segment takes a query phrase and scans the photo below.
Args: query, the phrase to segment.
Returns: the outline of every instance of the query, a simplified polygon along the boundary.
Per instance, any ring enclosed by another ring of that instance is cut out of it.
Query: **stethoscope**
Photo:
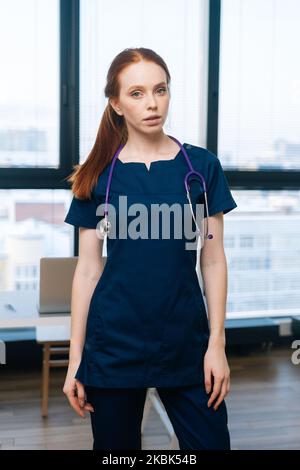
[[[184,181],[187,197],[191,211],[192,217],[195,223],[196,227],[196,232],[202,239],[204,242],[204,239],[212,239],[213,235],[209,233],[209,213],[207,199],[207,195],[206,186],[204,178],[201,173],[195,171],[184,147],[174,136],[167,135],[172,139],[178,144],[182,151],[186,159],[189,170],[185,177]],[[196,220],[193,209],[190,196],[190,187],[188,183],[189,178],[193,175],[195,175],[201,179],[202,184],[204,192],[205,205],[207,214],[206,221],[206,230],[203,236],[199,227]],[[104,215],[100,222],[99,227],[100,238],[104,239],[102,256],[106,257],[107,255],[106,244],[107,240],[107,236],[111,229],[111,223],[108,219],[108,205],[109,195],[112,177],[113,172],[116,161],[120,152],[125,145],[125,143],[119,146],[112,160],[107,183],[105,200]]]

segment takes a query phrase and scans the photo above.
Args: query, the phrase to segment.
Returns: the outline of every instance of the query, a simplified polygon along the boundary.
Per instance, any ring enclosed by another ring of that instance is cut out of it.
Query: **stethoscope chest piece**
[[[107,219],[106,215],[100,222],[99,226],[99,230],[100,238],[104,239],[106,235],[110,232],[111,226],[111,222]]]
[[[107,219],[107,215],[104,215],[106,216],[102,219],[101,220],[99,224],[99,238],[103,240],[102,251],[102,258],[107,258],[107,237],[110,231],[111,227],[111,222]]]

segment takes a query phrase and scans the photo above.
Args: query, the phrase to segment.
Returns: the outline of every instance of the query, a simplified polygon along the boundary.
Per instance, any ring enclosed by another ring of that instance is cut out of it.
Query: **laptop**
[[[72,285],[74,274],[78,259],[76,255],[75,257],[45,257],[40,259],[40,287],[37,307],[40,315],[49,315],[53,314],[58,315],[66,315],[71,313],[71,301]]]

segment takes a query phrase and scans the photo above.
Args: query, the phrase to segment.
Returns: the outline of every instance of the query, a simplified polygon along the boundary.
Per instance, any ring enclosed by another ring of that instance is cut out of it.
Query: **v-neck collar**
[[[181,148],[180,147],[177,153],[173,158],[169,159],[163,159],[155,160],[151,162],[149,168],[145,162],[140,162],[134,161],[124,162],[119,159],[119,157],[116,159],[118,163],[124,166],[127,165],[131,165],[142,166],[146,170],[147,174],[150,174],[153,167],[161,164],[172,163],[170,164],[175,163],[175,162],[179,157],[182,152]],[[181,145],[185,146],[186,142]]]

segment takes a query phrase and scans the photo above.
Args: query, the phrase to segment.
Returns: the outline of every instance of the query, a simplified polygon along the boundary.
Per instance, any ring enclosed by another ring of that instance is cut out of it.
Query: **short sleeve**
[[[209,214],[211,216],[219,212],[223,212],[225,214],[237,207],[237,205],[232,195],[229,187],[228,182],[221,164],[219,158],[214,154],[208,151],[211,158],[209,162],[208,169],[208,173],[206,182],[207,192],[207,199]],[[204,217],[207,216],[206,212],[206,208],[204,208]]]
[[[92,191],[91,199],[79,199],[74,195],[71,202],[68,213],[63,221],[67,223],[77,227],[96,228],[98,223],[104,216],[96,215],[97,208],[100,203],[95,196],[94,191]]]

